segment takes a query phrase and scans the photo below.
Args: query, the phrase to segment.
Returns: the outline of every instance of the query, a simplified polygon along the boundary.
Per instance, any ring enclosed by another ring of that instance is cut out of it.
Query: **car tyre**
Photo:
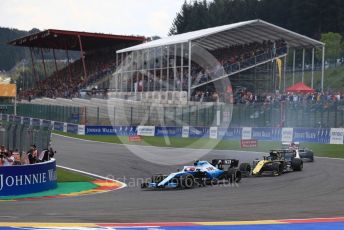
[[[295,158],[293,160],[292,158],[291,166],[294,171],[302,171],[303,167],[303,161],[301,159]]]
[[[246,176],[250,175],[252,169],[250,164],[248,163],[242,163],[241,165],[240,163],[239,169],[242,174],[243,177],[245,175]]]
[[[227,174],[227,178],[230,183],[235,183],[233,182],[237,183],[241,181],[242,175],[240,171],[240,170],[235,169],[231,168],[229,170],[228,168]]]

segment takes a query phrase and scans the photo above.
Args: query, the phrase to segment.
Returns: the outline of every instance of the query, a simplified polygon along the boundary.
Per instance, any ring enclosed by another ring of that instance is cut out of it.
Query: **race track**
[[[0,221],[15,222],[25,221],[46,222],[138,222],[171,221],[222,221],[299,218],[331,217],[344,216],[344,161],[340,160],[321,158],[316,158],[315,163],[305,163],[303,172],[290,173],[277,177],[244,178],[238,186],[217,186],[187,190],[155,191],[141,191],[139,187],[130,186],[120,190],[107,193],[88,196],[59,199],[50,199],[34,201],[6,202],[0,202]],[[53,136],[53,146],[58,151],[57,164],[105,176],[113,176],[128,183],[138,178],[148,177],[156,173],[168,173],[176,170],[177,166],[165,166],[149,163],[134,155],[123,145],[119,145],[89,142],[66,138],[59,136]],[[201,159],[224,158],[236,158],[243,162],[250,162],[262,154],[257,153],[214,150]],[[165,149],[154,147],[144,147],[151,151],[182,154],[192,150],[182,149]]]

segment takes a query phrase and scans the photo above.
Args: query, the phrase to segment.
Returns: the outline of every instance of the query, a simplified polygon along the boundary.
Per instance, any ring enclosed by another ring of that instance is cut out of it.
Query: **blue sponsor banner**
[[[60,122],[54,122],[54,127],[52,128],[56,131],[63,131],[64,125],[64,123]]]
[[[113,126],[86,126],[85,129],[85,134],[88,135],[116,135],[116,134],[115,130]]]
[[[125,136],[136,135],[137,133],[136,126],[86,126],[85,129],[85,134],[88,135],[108,135],[121,136]]]
[[[182,135],[182,127],[156,127],[155,130],[155,136],[159,136],[160,137],[164,136],[173,137],[181,137]]]
[[[6,196],[27,194],[49,190],[57,188],[56,167],[56,163],[54,159],[48,162],[31,165],[9,166],[0,167],[0,196]]]
[[[14,118],[14,122],[19,123],[17,124],[21,124],[21,117],[19,116],[15,116]]]
[[[40,119],[32,118],[32,126],[40,126]]]
[[[267,140],[265,141],[274,140],[281,140],[281,128],[252,128],[252,139],[261,140]]]
[[[293,141],[300,142],[305,142],[324,143],[329,143],[330,137],[330,129],[328,128],[294,128],[293,131]]]
[[[43,120],[42,122],[42,126],[45,127],[51,127],[51,121],[49,120]]]
[[[76,123],[78,123],[78,122],[80,119],[80,114],[78,113],[72,113],[71,118],[72,121]]]
[[[135,126],[116,126],[115,125],[114,130],[117,136],[126,136],[137,135],[137,127]]]
[[[78,134],[78,125],[72,124],[67,124],[67,132],[70,133]]]
[[[240,140],[242,135],[242,128],[219,128],[218,131],[218,139],[229,140]]]
[[[30,125],[30,118],[28,117],[23,117],[23,124],[26,125]]]
[[[7,116],[9,115],[5,114],[1,114],[0,116],[1,120],[6,121],[7,120]]]
[[[191,127],[190,125],[189,132],[189,137],[192,138],[209,138],[209,127]]]

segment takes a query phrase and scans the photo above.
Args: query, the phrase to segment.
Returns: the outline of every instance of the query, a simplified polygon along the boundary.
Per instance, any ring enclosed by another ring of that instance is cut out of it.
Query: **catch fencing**
[[[88,125],[129,125],[180,126],[186,125],[193,126],[216,126],[223,125],[231,127],[296,127],[319,128],[333,128],[344,127],[344,101],[332,103],[328,102],[320,103],[288,102],[235,104],[231,106],[225,104],[207,103],[200,103],[196,105],[172,106],[165,107],[159,106],[148,106],[146,105],[134,106],[127,105],[118,107],[107,107],[106,105],[77,107],[66,106],[28,104],[18,104],[17,115],[27,117],[33,117],[41,119],[70,123]],[[13,114],[13,106],[2,113]]]
[[[4,145],[8,149],[13,150],[17,150],[21,152],[28,151],[31,145],[35,144],[38,150],[42,150],[48,148],[50,144],[51,132],[51,127],[35,126],[24,124],[19,123],[21,122],[2,122],[0,125],[0,145]]]

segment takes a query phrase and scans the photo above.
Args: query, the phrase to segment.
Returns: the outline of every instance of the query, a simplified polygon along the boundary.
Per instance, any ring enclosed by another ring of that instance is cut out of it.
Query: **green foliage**
[[[95,179],[89,176],[83,175],[84,174],[74,172],[60,168],[57,168],[57,176],[58,182],[90,182],[95,180]]]
[[[31,57],[29,49],[24,47],[18,47],[6,44],[10,41],[32,34],[40,32],[41,31],[35,28],[29,31],[23,31],[15,29],[9,28],[4,28],[0,27],[0,71],[4,70],[8,71],[15,67],[19,62],[24,61],[29,64],[31,69]],[[44,77],[44,75],[42,71],[43,67],[41,61],[41,54],[39,49],[33,49],[33,54],[35,62],[35,67],[37,68],[38,76],[40,79]],[[51,50],[43,49],[43,53],[45,60],[49,60],[53,60],[53,54]],[[66,60],[66,54],[64,50],[57,50],[55,54],[58,60]],[[69,57],[72,59],[79,59],[80,53],[76,51],[69,52]],[[32,70],[29,76],[33,76]],[[48,61],[45,64],[49,65]]]
[[[205,28],[210,27],[233,23],[239,21],[250,20],[259,18],[305,35],[318,39],[322,33],[333,32],[344,34],[344,25],[342,22],[344,18],[344,1],[340,0],[329,0],[327,1],[313,0],[302,1],[298,0],[214,0],[210,2],[202,1],[185,2],[173,22],[170,34],[178,34]]]
[[[336,33],[330,32],[329,33],[325,33],[321,35],[321,41],[326,44],[325,55],[325,57],[331,60],[334,60],[340,57],[342,57],[341,56],[343,52],[343,45],[342,36],[340,33]]]
[[[8,42],[17,38],[22,37],[28,35],[28,31],[22,31],[15,29],[5,28],[1,28],[0,26],[0,70],[10,70],[15,64],[21,60],[26,56],[25,51],[23,48],[7,45],[7,41]]]

